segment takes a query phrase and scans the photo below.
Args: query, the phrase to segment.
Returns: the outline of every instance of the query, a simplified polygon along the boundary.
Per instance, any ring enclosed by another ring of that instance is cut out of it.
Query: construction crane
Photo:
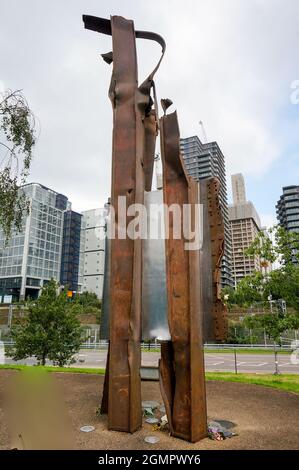
[[[203,143],[207,143],[208,142],[207,137],[204,126],[203,121],[201,121],[200,119],[199,124],[201,128],[203,139]]]

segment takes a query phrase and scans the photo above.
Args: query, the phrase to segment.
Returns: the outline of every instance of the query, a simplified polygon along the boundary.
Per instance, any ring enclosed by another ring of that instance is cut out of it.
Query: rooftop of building
[[[234,221],[248,219],[252,219],[256,225],[260,230],[261,226],[261,223],[260,218],[252,202],[250,201],[246,201],[245,203],[239,204],[230,204],[228,207],[228,211],[229,219],[230,221]]]
[[[282,188],[283,190],[283,191],[291,189],[299,189],[299,185],[288,185],[290,186],[286,186]]]
[[[38,186],[43,189],[51,192],[57,194],[55,195],[60,195],[68,199],[65,195],[45,186],[40,183],[34,182],[29,182],[31,183],[27,183],[21,186],[21,188],[25,188],[26,187],[35,185]]]

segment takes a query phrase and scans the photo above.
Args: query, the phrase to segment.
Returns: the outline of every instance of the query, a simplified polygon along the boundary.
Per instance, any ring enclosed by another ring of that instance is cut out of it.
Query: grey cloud
[[[228,172],[240,171],[259,176],[267,171],[274,160],[282,157],[285,145],[290,139],[299,143],[294,133],[294,126],[287,123],[281,136],[279,132],[281,114],[286,114],[289,106],[289,88],[291,81],[299,77],[297,66],[299,4],[296,0],[264,2],[260,0],[168,1],[131,1],[54,0],[50,2],[33,0],[3,0],[1,8],[0,29],[1,51],[0,81],[8,88],[22,88],[40,123],[41,133],[36,149],[31,178],[66,194],[73,202],[74,209],[81,210],[103,205],[110,193],[110,171],[112,115],[107,94],[111,70],[100,58],[100,53],[111,50],[111,39],[83,29],[81,14],[86,13],[106,17],[114,13],[135,19],[136,28],[158,31],[167,41],[166,55],[156,79],[159,96],[172,98],[179,113],[182,136],[199,132],[198,121],[203,119],[209,140],[218,140],[226,155]],[[142,40],[138,45],[140,64],[140,80],[149,71],[159,56],[159,48]]]

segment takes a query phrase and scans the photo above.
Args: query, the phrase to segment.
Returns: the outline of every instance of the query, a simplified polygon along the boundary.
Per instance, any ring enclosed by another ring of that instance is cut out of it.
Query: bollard
[[[238,373],[237,366],[237,358],[236,349],[234,346],[233,350],[234,348],[234,357],[235,367],[235,371],[236,375]]]

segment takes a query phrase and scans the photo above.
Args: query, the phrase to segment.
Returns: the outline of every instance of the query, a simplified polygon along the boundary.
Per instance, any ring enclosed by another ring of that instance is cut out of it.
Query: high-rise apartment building
[[[64,219],[72,219],[71,205],[67,197],[37,183],[31,183],[24,186],[19,190],[24,192],[30,203],[30,210],[28,215],[23,217],[22,229],[19,233],[14,231],[6,247],[4,235],[0,228],[0,301],[6,296],[11,296],[13,300],[29,298],[36,298],[42,286],[52,278],[60,282],[62,274],[71,271],[68,265],[70,261],[68,250],[64,248],[63,260],[62,255],[64,243],[64,237],[68,238],[70,232],[67,228],[64,233]],[[72,261],[74,266],[77,262],[74,255]],[[77,226],[77,236],[80,231]]]
[[[246,251],[254,240],[261,229],[261,224],[259,216],[251,201],[246,201],[245,190],[245,185],[243,175],[238,174],[231,177],[232,181],[233,204],[228,207],[230,229],[231,233],[232,247],[232,274],[235,287],[240,280],[256,271],[261,271],[261,263],[258,256],[247,256]]]
[[[187,172],[191,176],[197,181],[210,177],[217,177],[220,181],[220,193],[219,197],[224,221],[225,231],[225,246],[221,272],[221,281],[222,287],[232,285],[231,268],[231,239],[228,216],[227,188],[226,183],[225,158],[217,142],[202,143],[197,135],[181,139],[181,150]]]
[[[80,260],[80,270],[79,283],[82,284],[82,292],[86,291],[96,293],[97,297],[101,300],[103,291],[104,271],[105,253],[106,213],[106,209],[102,208],[82,211],[81,249]]]
[[[232,244],[232,274],[235,285],[246,276],[251,274],[255,271],[260,271],[261,269],[260,260],[258,256],[247,256],[246,251],[254,240],[261,229],[259,217],[252,203],[250,201],[243,204],[231,205],[228,207],[229,215]]]
[[[279,224],[287,230],[287,231],[299,233],[299,186],[293,185],[289,186],[283,187],[283,193],[277,203],[276,208],[277,217]],[[295,255],[292,262],[298,263],[298,259]],[[296,250],[294,248],[292,253],[298,255]]]
[[[283,187],[283,193],[277,203],[276,207],[277,217],[280,225],[289,231],[299,232],[299,186],[294,185],[290,186]]]
[[[240,173],[231,176],[233,203],[235,205],[242,204],[246,203],[246,196],[245,183],[243,175]]]

